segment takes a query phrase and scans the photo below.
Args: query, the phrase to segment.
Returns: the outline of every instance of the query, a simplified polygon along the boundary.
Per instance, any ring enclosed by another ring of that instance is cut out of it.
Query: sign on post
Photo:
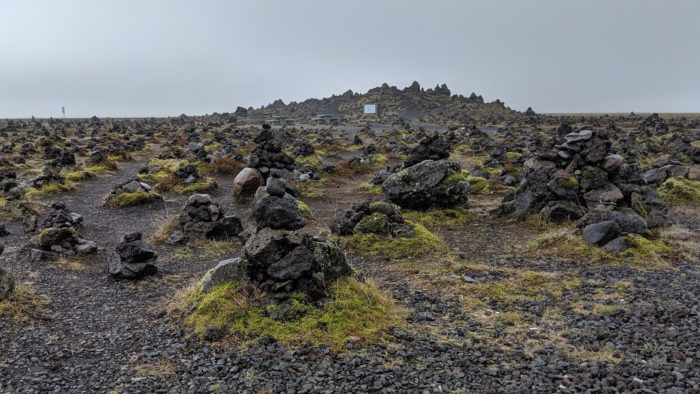
[[[365,104],[364,107],[364,114],[376,114],[377,112],[377,105],[375,104]]]

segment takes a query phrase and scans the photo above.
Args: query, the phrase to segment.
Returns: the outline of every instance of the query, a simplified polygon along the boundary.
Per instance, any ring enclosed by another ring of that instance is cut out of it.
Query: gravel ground
[[[71,210],[85,215],[84,237],[97,241],[103,250],[86,260],[86,270],[73,271],[46,263],[32,263],[18,251],[27,240],[17,222],[9,225],[3,264],[16,273],[19,281],[30,281],[53,302],[40,314],[18,326],[9,319],[0,319],[0,393],[59,392],[63,393],[224,392],[256,393],[303,392],[595,392],[700,393],[700,337],[699,326],[700,272],[696,264],[682,264],[673,270],[645,272],[620,268],[593,268],[546,262],[546,269],[559,269],[580,276],[585,284],[580,291],[555,300],[532,301],[518,306],[535,325],[546,309],[557,305],[562,311],[560,331],[566,331],[565,342],[546,344],[534,351],[519,344],[527,339],[537,339],[537,331],[503,332],[465,313],[458,298],[439,294],[381,268],[382,263],[355,258],[353,262],[359,270],[374,277],[404,305],[413,308],[408,328],[393,330],[387,342],[336,354],[325,348],[288,349],[263,338],[247,348],[228,348],[193,338],[165,313],[165,301],[216,263],[217,258],[176,258],[171,249],[158,245],[160,273],[141,282],[115,282],[106,275],[106,249],[111,250],[125,232],[138,231],[149,233],[167,212],[176,213],[185,197],[169,198],[167,202],[120,210],[103,208],[100,203],[113,184],[135,174],[144,159],[120,165],[118,172],[84,183],[76,192],[62,198]],[[622,280],[632,283],[624,301],[629,307],[610,314],[577,314],[566,306],[577,297],[588,297],[594,290],[587,283],[613,283]],[[571,348],[610,348],[618,361],[588,361],[571,358]],[[469,232],[473,245],[485,244],[480,256],[486,258],[500,246],[492,241],[496,230]],[[244,215],[246,207],[236,206],[225,192],[231,179],[221,179],[222,188],[214,194],[230,210]],[[542,267],[544,263],[505,258],[491,263],[495,267]],[[505,339],[511,346],[494,346]],[[446,237],[451,245],[458,237]],[[337,211],[337,202],[327,210]]]

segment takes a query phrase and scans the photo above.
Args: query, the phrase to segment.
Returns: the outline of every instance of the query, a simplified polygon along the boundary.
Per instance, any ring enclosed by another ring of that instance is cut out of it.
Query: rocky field
[[[396,103],[435,110],[380,126],[358,121],[337,127],[261,126],[259,120],[274,112],[274,106],[232,114],[160,119],[0,120],[0,393],[287,392],[501,392],[700,393],[700,118],[692,116],[550,116],[516,113],[497,103],[451,95],[447,86],[426,90],[414,85],[401,91],[387,86],[368,92],[392,96]],[[362,98],[351,92],[325,101],[294,104],[300,114],[327,108],[354,111]],[[453,117],[463,105],[484,108],[481,119]]]

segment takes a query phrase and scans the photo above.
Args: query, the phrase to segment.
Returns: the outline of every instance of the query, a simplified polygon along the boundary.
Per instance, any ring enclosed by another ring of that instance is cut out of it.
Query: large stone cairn
[[[60,255],[66,255],[87,254],[94,253],[97,249],[97,243],[81,238],[79,230],[82,226],[83,219],[81,215],[72,212],[62,203],[52,203],[53,212],[42,222],[38,234],[31,239],[28,248],[31,254],[32,259],[36,261],[57,259]]]
[[[551,221],[578,220],[579,227],[583,227],[584,240],[601,246],[623,235],[631,233],[646,235],[650,226],[656,226],[667,223],[661,210],[665,207],[653,185],[648,185],[642,175],[641,165],[633,160],[626,161],[622,156],[611,151],[611,144],[606,131],[584,129],[566,134],[559,143],[539,153],[524,164],[524,178],[516,190],[504,198],[496,213],[513,215],[521,219],[533,213]],[[592,237],[593,229],[598,235]],[[599,222],[612,222],[603,225]]]
[[[285,169],[293,172],[295,164],[294,159],[282,151],[281,141],[277,141],[274,134],[269,125],[265,124],[262,132],[253,140],[257,145],[255,149],[251,152],[249,159],[248,167],[255,168],[259,170],[263,176],[267,176],[270,169]]]
[[[275,137],[275,134],[268,124],[264,124],[262,132],[253,140],[257,145],[255,149],[250,153],[248,166],[239,173],[234,180],[234,195],[237,197],[253,195],[258,187],[264,185],[272,169],[293,171],[295,166],[295,160],[282,151],[281,144]],[[293,188],[293,184],[288,186]]]
[[[248,230],[250,234],[244,246],[244,257],[223,261],[208,274],[209,279],[205,284],[205,289],[227,280],[234,279],[263,291],[271,300],[286,301],[295,293],[303,293],[311,300],[319,300],[327,296],[327,287],[340,278],[351,274],[352,270],[347,262],[343,253],[333,242],[316,238],[303,231],[306,220],[299,211],[297,201],[289,194],[285,192],[286,187],[278,172],[272,171],[266,186],[257,190],[253,209],[254,225]]]
[[[142,233],[136,232],[124,236],[116,247],[116,251],[109,256],[108,261],[109,274],[115,279],[138,279],[149,276],[157,274],[157,267],[155,264],[157,257],[157,253],[147,244],[142,239]]]
[[[226,215],[224,209],[207,194],[194,194],[189,197],[178,218],[179,229],[174,231],[169,240],[170,243],[179,243],[185,240],[186,237],[216,239],[230,239],[238,237],[243,230],[241,220],[235,215]]]

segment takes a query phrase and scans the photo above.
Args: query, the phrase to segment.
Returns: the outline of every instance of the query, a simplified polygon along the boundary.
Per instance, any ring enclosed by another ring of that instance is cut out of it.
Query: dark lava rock
[[[258,228],[284,229],[291,230],[299,229],[305,226],[307,221],[300,213],[295,199],[288,195],[281,197],[273,196],[268,194],[256,199],[253,205],[253,216],[257,223]]]
[[[616,238],[619,233],[619,227],[617,223],[613,221],[605,221],[597,223],[591,224],[585,227],[582,232],[582,239],[587,243],[600,246],[605,244],[615,238]]]
[[[417,209],[425,209],[435,206],[453,206],[467,202],[469,190],[469,184],[459,176],[461,166],[456,162],[448,160],[425,160],[413,166],[409,167],[389,176],[382,185],[382,189],[386,196],[393,202],[404,208]],[[456,173],[458,177],[449,177]]]
[[[450,144],[436,132],[433,135],[425,137],[419,141],[419,144],[410,151],[408,159],[404,163],[404,167],[409,167],[419,163],[425,160],[440,160],[449,158],[450,154]]]
[[[158,254],[148,245],[143,241],[141,233],[132,233],[124,236],[116,248],[116,253],[109,256],[109,272],[112,277],[116,279],[139,279],[148,276],[154,275],[158,272],[155,263]]]

